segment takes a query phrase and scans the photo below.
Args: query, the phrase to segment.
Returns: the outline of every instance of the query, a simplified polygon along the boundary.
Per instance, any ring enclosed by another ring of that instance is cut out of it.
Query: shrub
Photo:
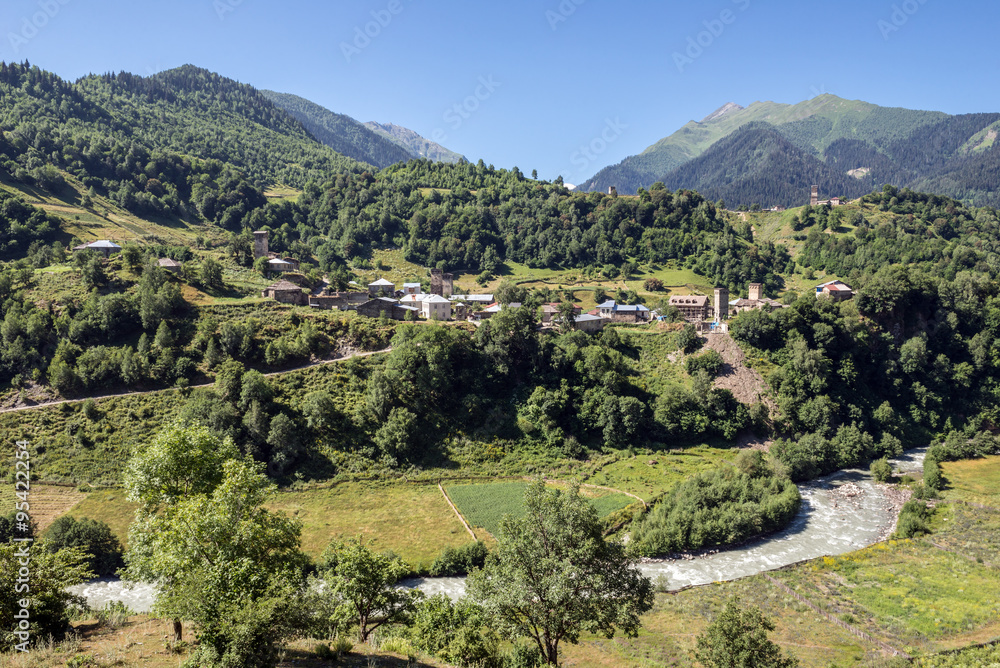
[[[770,451],[773,456],[787,466],[790,478],[794,481],[800,481],[812,479],[837,469],[837,454],[833,443],[819,434],[809,434],[797,440],[789,440],[779,439],[772,446]]]
[[[918,500],[910,500],[902,507],[898,520],[895,535],[899,538],[910,538],[931,532],[928,523],[931,513],[926,504]]]
[[[676,344],[686,355],[694,352],[699,349],[701,345],[701,341],[697,334],[693,325],[687,324],[676,334]]]
[[[439,594],[422,603],[415,614],[410,632],[410,637],[414,646],[451,663],[462,665],[495,665],[498,654],[499,638],[486,627],[481,608],[465,598],[453,603],[446,595]]]
[[[99,576],[112,576],[123,565],[121,544],[111,531],[110,527],[104,522],[85,518],[77,519],[70,516],[62,516],[55,521],[46,532],[46,543],[49,551],[53,552],[70,547],[80,547],[88,556],[88,567]]]
[[[340,657],[350,652],[353,648],[353,643],[349,640],[342,637],[337,637],[331,645],[331,649]]]
[[[406,656],[412,662],[415,660],[417,652],[413,644],[409,639],[400,637],[391,636],[381,640],[378,647],[380,651],[398,654]]]
[[[724,361],[721,355],[715,350],[708,350],[700,355],[692,357],[688,357],[685,363],[685,367],[688,374],[693,376],[700,370],[706,371],[711,378],[715,378],[720,372],[724,365]]]
[[[429,573],[434,577],[449,576],[466,576],[471,569],[482,567],[485,562],[488,553],[485,543],[478,541],[456,548],[448,547],[434,560]]]
[[[923,475],[923,483],[925,487],[936,492],[942,489],[943,484],[941,468],[938,460],[933,458],[929,452],[924,460]]]
[[[797,487],[789,479],[775,474],[767,467],[749,455],[741,463],[748,473],[729,467],[721,468],[702,473],[679,484],[670,495],[650,512],[633,532],[630,550],[635,555],[649,556],[735,543],[754,536],[780,529],[792,519],[798,510],[800,497]]]
[[[114,630],[123,627],[130,617],[136,613],[121,601],[116,600],[108,603],[103,607],[97,611],[97,618],[100,625],[106,628]]]
[[[891,465],[885,457],[883,457],[872,462],[870,466],[870,471],[872,476],[877,482],[886,483],[892,479],[893,470]]]

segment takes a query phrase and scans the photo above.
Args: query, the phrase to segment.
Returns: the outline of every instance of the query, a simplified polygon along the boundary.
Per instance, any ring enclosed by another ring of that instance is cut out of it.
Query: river
[[[838,555],[872,545],[887,536],[894,526],[897,508],[892,499],[892,488],[874,482],[867,471],[844,470],[799,486],[802,502],[798,513],[790,525],[781,531],[745,545],[700,556],[642,563],[637,566],[643,574],[670,589],[736,579],[817,557]],[[120,600],[137,612],[148,612],[155,597],[155,589],[150,585],[140,584],[130,590],[118,579],[101,579],[71,588],[71,592],[85,596],[91,607],[98,608],[113,600]],[[402,586],[422,589],[428,596],[443,592],[454,598],[461,596],[465,588],[465,578],[414,578],[401,582]],[[921,472],[926,447],[909,451],[892,462],[902,472]]]

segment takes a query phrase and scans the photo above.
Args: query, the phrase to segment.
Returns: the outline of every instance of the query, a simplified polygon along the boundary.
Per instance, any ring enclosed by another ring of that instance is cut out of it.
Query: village
[[[398,286],[385,278],[380,278],[365,286],[355,285],[355,290],[333,291],[328,286],[312,292],[291,280],[299,264],[297,260],[268,252],[268,231],[255,231],[254,236],[254,258],[268,257],[268,273],[282,275],[280,279],[262,291],[262,296],[283,303],[328,310],[355,311],[362,316],[400,321],[428,320],[433,321],[465,320],[477,324],[489,319],[504,308],[522,308],[522,303],[501,304],[493,294],[457,294],[454,290],[454,275],[437,268],[430,269],[429,287],[420,282],[405,282]],[[675,308],[684,321],[695,324],[699,332],[727,332],[726,320],[744,311],[787,308],[785,304],[765,296],[762,283],[750,283],[747,298],[730,299],[729,289],[722,287],[714,288],[714,299],[704,295],[677,295],[669,297],[669,306]],[[573,304],[573,328],[587,332],[600,332],[607,323],[641,324],[664,319],[667,314],[651,310],[643,304],[623,304],[608,299],[586,314],[580,305]],[[815,286],[816,296],[840,301],[853,298],[854,293],[851,287],[838,279]],[[561,324],[560,303],[544,303],[540,308],[541,328]]]

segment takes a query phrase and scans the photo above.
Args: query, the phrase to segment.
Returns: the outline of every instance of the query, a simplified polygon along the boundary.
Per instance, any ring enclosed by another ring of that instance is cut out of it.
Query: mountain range
[[[335,113],[313,102],[295,95],[262,90],[262,94],[297,120],[318,140],[338,152],[359,161],[371,164],[379,168],[416,158],[421,158],[444,162],[456,163],[465,160],[463,156],[424,138],[413,130],[392,124],[382,124],[374,122],[362,123],[346,115]]]
[[[583,190],[606,190],[613,185],[620,194],[632,194],[659,181],[671,188],[693,188],[713,199],[724,199],[728,205],[775,204],[790,206],[802,203],[808,196],[808,185],[818,184],[822,195],[855,197],[887,184],[937,192],[980,205],[1000,205],[1000,149],[995,141],[1000,129],[1000,113],[955,114],[884,107],[827,94],[793,105],[757,101],[746,108],[729,102],[700,121],[693,121],[634,156],[603,169],[579,186]]]

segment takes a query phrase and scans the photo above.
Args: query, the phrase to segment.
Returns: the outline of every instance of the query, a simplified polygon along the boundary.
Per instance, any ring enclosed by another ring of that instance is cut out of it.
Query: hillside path
[[[24,406],[19,406],[0,409],[0,414],[33,410],[70,403],[76,403],[91,399],[96,401],[119,397],[147,395],[178,390],[175,387],[143,391],[129,391],[104,395],[59,400]],[[292,368],[262,374],[266,377],[278,376],[313,367],[346,361],[353,358],[374,356],[373,355],[391,352],[392,348],[391,347],[380,350],[365,352],[354,352],[335,358],[320,360]],[[215,382],[189,386],[190,389],[213,387]]]

